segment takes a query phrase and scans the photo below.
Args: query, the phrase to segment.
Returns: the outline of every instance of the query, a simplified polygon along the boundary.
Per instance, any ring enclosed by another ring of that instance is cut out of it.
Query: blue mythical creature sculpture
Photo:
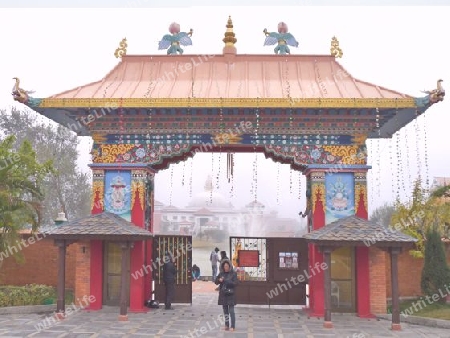
[[[264,41],[264,46],[269,45],[273,45],[278,44],[274,50],[275,54],[290,54],[290,50],[288,46],[298,47],[299,44],[292,34],[288,32],[288,27],[286,23],[280,22],[278,25],[278,32],[269,32],[265,28],[263,32],[266,36],[265,43]]]
[[[165,34],[159,44],[158,50],[167,49],[167,55],[176,54],[183,54],[183,50],[179,45],[187,46],[192,45],[192,41],[190,37],[194,34],[192,29],[188,32],[180,32],[180,24],[173,22],[169,27],[169,31],[171,34]]]

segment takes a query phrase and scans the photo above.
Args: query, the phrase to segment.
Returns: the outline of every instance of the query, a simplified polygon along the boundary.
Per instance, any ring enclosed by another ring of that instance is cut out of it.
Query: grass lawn
[[[418,299],[402,302],[400,304],[400,309],[401,313],[408,315],[423,317],[434,318],[439,319],[450,320],[450,304],[446,304],[436,303],[429,304],[426,298],[422,300]],[[389,308],[389,312],[391,312],[391,305]],[[414,303],[416,305],[414,308]]]

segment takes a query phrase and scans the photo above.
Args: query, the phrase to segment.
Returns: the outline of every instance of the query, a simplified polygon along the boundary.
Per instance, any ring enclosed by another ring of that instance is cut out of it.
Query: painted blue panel
[[[325,179],[326,193],[326,224],[328,224],[339,219],[350,216],[355,215],[354,186],[354,173],[326,173]]]
[[[131,171],[107,171],[105,174],[105,211],[113,213],[121,216],[126,220],[131,221]]]

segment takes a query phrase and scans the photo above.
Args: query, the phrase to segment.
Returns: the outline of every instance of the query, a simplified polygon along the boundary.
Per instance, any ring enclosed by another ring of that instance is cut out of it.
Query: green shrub
[[[13,306],[36,305],[46,305],[55,304],[57,299],[56,288],[51,286],[36,284],[31,284],[23,286],[0,286],[0,307]],[[69,303],[73,301],[73,293],[70,291],[66,292],[66,303]]]
[[[431,296],[436,295],[441,296],[443,291],[445,293],[447,284],[450,280],[450,271],[447,265],[445,254],[445,250],[439,232],[434,228],[427,232],[425,247],[424,267],[423,267],[421,279],[421,288],[424,295]],[[445,303],[447,298],[442,296],[439,300],[440,303]]]

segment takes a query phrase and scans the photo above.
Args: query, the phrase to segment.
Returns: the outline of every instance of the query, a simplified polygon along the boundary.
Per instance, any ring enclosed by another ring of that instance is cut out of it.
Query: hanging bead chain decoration
[[[302,174],[299,170],[298,173],[298,189],[299,187],[298,194],[298,198],[300,201],[302,197],[301,193],[302,191],[301,187],[302,183]]]
[[[390,167],[392,173],[394,169],[393,158],[393,152],[392,139],[390,139],[388,140],[389,144],[389,151]],[[392,198],[395,198],[396,194],[395,193],[395,181],[394,183],[391,179],[391,186]]]
[[[256,203],[257,199],[258,180],[258,155],[255,151],[255,158],[253,162],[253,185],[252,189],[254,194],[254,200]]]
[[[276,195],[277,205],[280,205],[280,164],[281,163],[277,162],[277,177],[276,181],[277,185],[277,190]]]
[[[423,124],[424,144],[424,152],[425,172],[426,178],[425,183],[426,191],[429,192],[430,186],[429,173],[428,154],[427,135],[426,114],[422,114]]]
[[[400,176],[401,167],[401,163],[400,152],[399,147],[400,149],[399,139],[400,141],[399,133],[397,133],[393,136],[395,137],[396,145],[395,144],[396,162],[395,174],[396,180],[396,201],[400,201],[400,180],[401,174]]]
[[[171,165],[170,176],[170,194],[169,205],[172,206],[172,202],[173,186],[173,177],[174,169],[173,165]]]
[[[256,151],[256,143],[258,139],[258,135],[260,119],[259,104],[259,96],[257,99],[257,106],[255,110],[256,121],[255,132],[254,150],[255,158],[253,164],[253,186],[254,200],[256,203],[257,199],[258,179],[258,155]]]
[[[293,171],[290,167],[289,169],[289,177],[290,191],[290,195],[294,194],[293,193]]]
[[[367,184],[367,189],[370,189],[370,192],[368,192],[368,197],[370,193],[370,205],[375,205],[373,204],[374,200],[374,187],[375,183],[374,182],[374,178],[372,174],[372,171],[368,171],[367,174],[367,182],[371,182]],[[372,140],[366,140],[367,150],[367,163],[372,163],[373,159],[373,144]]]
[[[410,156],[409,139],[408,134],[409,136],[409,128],[407,129],[406,130],[404,134],[405,134],[406,150],[406,165],[408,177],[408,187],[406,191],[405,191],[409,197],[409,194],[411,190],[412,185],[411,170],[412,167],[410,161]]]
[[[214,153],[211,153],[211,177],[213,177],[214,169]],[[210,190],[210,205],[212,205],[213,199],[213,190],[211,185],[210,187],[208,187]],[[212,181],[211,184],[212,186]]]
[[[377,161],[376,165],[377,169],[376,177],[377,191],[377,197],[381,197],[381,187],[380,189],[381,183],[381,158],[380,143],[380,139],[376,140],[376,144],[377,150],[376,149],[377,158],[376,156]]]
[[[229,174],[228,179],[229,184],[231,179],[230,197],[233,198],[234,196],[234,180],[233,171],[234,161],[234,157],[232,153],[228,153],[227,155],[228,171]]]
[[[184,160],[183,162],[182,175],[182,187],[184,187],[185,181],[185,173],[186,161],[188,160]]]
[[[417,175],[417,179],[420,180],[421,180],[421,167],[420,148],[420,134],[418,122],[416,117],[416,119],[414,121],[415,132],[416,148],[417,161],[416,165],[418,170]],[[418,111],[416,109],[416,116],[418,115]]]
[[[222,150],[220,146],[219,149],[218,172],[216,176],[216,188],[219,189],[220,187],[220,178],[221,168],[221,164]]]
[[[189,187],[189,196],[192,197],[193,178],[193,159],[190,159],[190,170]]]
[[[402,188],[404,193],[406,190],[404,180],[403,166],[403,162],[402,159],[403,155],[401,151],[400,143],[401,137],[401,131],[398,131],[395,136],[396,138],[396,152],[397,168],[396,172],[397,180],[397,193],[396,197],[399,201],[400,199],[400,189]],[[397,123],[398,121],[398,107],[396,106],[395,118]]]

